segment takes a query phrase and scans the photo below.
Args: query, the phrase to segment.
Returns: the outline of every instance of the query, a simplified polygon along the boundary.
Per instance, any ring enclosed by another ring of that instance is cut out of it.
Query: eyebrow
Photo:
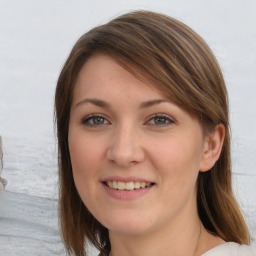
[[[110,109],[111,107],[111,105],[107,102],[99,99],[91,98],[86,98],[79,102],[75,105],[75,108],[82,104],[90,103],[100,107],[103,108]],[[154,99],[152,100],[146,101],[141,103],[139,108],[142,109],[150,107],[161,103],[168,102],[170,103],[171,102],[163,99]]]
[[[88,98],[84,99],[76,104],[75,107],[75,108],[82,104],[90,103],[103,108],[109,108],[111,107],[110,104],[102,100],[97,99],[93,98]]]

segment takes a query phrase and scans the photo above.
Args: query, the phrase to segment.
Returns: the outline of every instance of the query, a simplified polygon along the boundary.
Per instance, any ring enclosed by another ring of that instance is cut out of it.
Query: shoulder
[[[242,245],[232,242],[227,242],[225,243],[220,245],[208,251],[201,256],[256,256],[256,252],[253,249],[253,248],[247,245]]]

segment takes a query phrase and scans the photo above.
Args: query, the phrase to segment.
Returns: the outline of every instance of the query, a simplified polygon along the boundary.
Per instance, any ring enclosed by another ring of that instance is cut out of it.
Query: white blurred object
[[[7,183],[7,180],[3,179],[2,177],[1,179],[1,175],[3,167],[3,159],[2,144],[2,139],[0,135],[0,195]]]
[[[0,177],[0,194],[6,186],[7,184],[7,180],[3,178]]]
[[[2,157],[2,140],[0,135],[0,195],[1,193],[2,192],[4,187],[3,186],[1,176],[3,166]]]
[[[1,181],[0,184],[0,195],[3,190],[3,185]]]
[[[3,167],[3,159],[2,144],[2,139],[0,135],[0,178],[1,176],[1,175]]]
[[[2,182],[0,182],[0,195],[4,189],[4,184],[3,186]]]

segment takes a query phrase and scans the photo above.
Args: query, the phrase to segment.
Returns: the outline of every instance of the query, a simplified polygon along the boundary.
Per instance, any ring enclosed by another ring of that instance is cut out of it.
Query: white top
[[[201,256],[256,256],[256,252],[253,249],[253,248],[247,245],[241,245],[237,243],[231,242],[227,242],[225,243],[220,245],[208,251]]]

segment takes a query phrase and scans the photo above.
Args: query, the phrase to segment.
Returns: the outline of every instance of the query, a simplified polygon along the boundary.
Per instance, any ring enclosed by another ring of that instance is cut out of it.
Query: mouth
[[[143,189],[151,187],[155,185],[155,183],[145,182],[135,181],[131,181],[127,182],[112,180],[114,181],[107,181],[103,182],[104,185],[112,189],[119,190],[130,191]]]

